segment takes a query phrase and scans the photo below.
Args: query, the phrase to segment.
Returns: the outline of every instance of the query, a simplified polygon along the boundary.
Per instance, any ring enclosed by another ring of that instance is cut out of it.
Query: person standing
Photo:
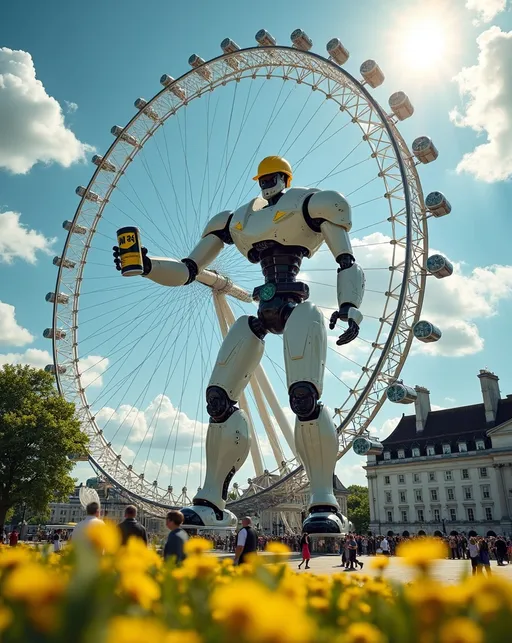
[[[166,521],[166,526],[170,531],[164,549],[163,554],[164,560],[174,557],[179,565],[186,557],[184,550],[184,546],[189,537],[187,533],[181,526],[184,520],[184,516],[181,511],[173,510],[167,514]]]
[[[82,540],[87,529],[93,524],[105,524],[100,518],[100,505],[96,502],[91,502],[86,507],[86,518],[79,522],[74,528],[72,536],[72,541]]]
[[[389,543],[386,537],[384,536],[385,537],[381,540],[380,547],[381,550],[383,555],[389,556],[390,554],[390,548]]]
[[[479,546],[479,552],[480,564],[485,568],[487,576],[491,576],[491,570],[490,559],[489,546],[486,540],[482,539]]]
[[[9,544],[12,548],[13,547],[17,546],[19,537],[16,529],[15,529],[10,533],[9,540]]]
[[[242,527],[238,533],[237,537],[234,563],[236,566],[245,562],[248,554],[255,553],[257,552],[257,546],[258,540],[256,532],[252,526],[252,521],[250,517],[244,517],[242,520]]]
[[[53,549],[54,553],[58,553],[61,551],[62,547],[62,543],[60,539],[60,535],[58,531],[57,530],[54,534],[53,539]]]
[[[309,547],[310,541],[309,535],[305,531],[302,535],[300,543],[302,555],[302,562],[298,566],[299,570],[304,562],[306,562],[305,569],[310,569],[309,562],[311,558],[310,549]]]
[[[497,561],[498,566],[504,566],[504,561],[507,556],[507,544],[503,537],[500,536],[496,539],[495,544],[496,555]]]
[[[477,541],[475,537],[470,537],[468,546],[469,552],[469,556],[471,561],[472,575],[476,575],[480,562],[479,551],[479,547]]]
[[[137,508],[132,505],[128,505],[125,509],[125,518],[118,526],[121,533],[122,545],[125,545],[130,537],[138,538],[148,544],[148,539],[147,532],[144,526],[139,523],[136,518],[137,516]]]

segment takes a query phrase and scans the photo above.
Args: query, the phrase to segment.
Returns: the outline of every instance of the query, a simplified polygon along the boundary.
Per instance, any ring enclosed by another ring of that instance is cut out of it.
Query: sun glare
[[[403,56],[409,67],[424,71],[432,69],[440,64],[448,53],[448,36],[441,20],[427,20],[414,22],[405,27],[403,37]]]

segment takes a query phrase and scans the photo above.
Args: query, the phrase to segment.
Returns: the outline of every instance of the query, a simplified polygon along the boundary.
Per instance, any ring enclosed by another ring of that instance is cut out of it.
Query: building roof
[[[333,479],[333,485],[334,491],[348,493],[348,489],[345,487],[336,474],[334,474]]]
[[[395,430],[382,442],[385,447],[390,448],[411,443],[437,443],[443,440],[454,441],[460,438],[468,438],[472,436],[480,436],[484,437],[489,429],[500,425],[512,419],[512,396],[499,400],[496,421],[491,424],[486,424],[484,403],[442,410],[431,411],[428,415],[424,430],[418,434],[416,430],[416,415],[407,416],[403,415]]]

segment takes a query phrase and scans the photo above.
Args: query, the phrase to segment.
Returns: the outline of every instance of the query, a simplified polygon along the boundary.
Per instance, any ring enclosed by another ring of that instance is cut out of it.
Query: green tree
[[[44,371],[25,366],[4,365],[0,370],[0,530],[4,527],[6,515],[12,509],[24,505],[29,513],[45,513],[51,500],[64,500],[73,489],[74,482],[70,475],[74,463],[68,458],[68,454],[84,455],[88,438],[80,431],[80,423],[76,416],[74,405],[60,396],[54,386],[53,377]]]
[[[349,494],[347,500],[347,511],[349,520],[352,522],[357,533],[366,533],[368,530],[370,519],[370,512],[368,488],[360,485],[352,485],[348,487]]]

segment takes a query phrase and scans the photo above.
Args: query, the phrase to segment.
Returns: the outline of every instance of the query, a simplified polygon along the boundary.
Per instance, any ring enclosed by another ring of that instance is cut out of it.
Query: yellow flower
[[[441,628],[440,637],[440,643],[482,643],[484,640],[484,634],[480,627],[468,618],[460,617],[450,621]]]
[[[150,609],[153,603],[160,598],[160,587],[153,579],[146,575],[141,573],[126,573],[121,576],[120,586],[123,592],[128,595],[131,599],[145,609]]]
[[[5,597],[11,600],[22,602],[31,605],[39,605],[52,602],[59,598],[63,592],[65,587],[65,581],[62,576],[39,564],[33,563],[17,567],[8,575],[3,588],[3,593]]]
[[[348,628],[345,635],[342,640],[347,643],[384,643],[387,639],[378,628],[369,623],[353,623]]]
[[[372,559],[371,563],[370,564],[371,569],[382,571],[386,569],[389,565],[389,557],[382,555],[378,555],[376,558]]]
[[[204,538],[195,537],[190,539],[185,543],[184,547],[184,551],[187,556],[201,555],[205,552],[212,550],[213,546],[212,542]]]
[[[435,538],[425,538],[414,541],[412,540],[401,543],[397,549],[397,555],[403,558],[405,564],[415,567],[425,573],[429,570],[432,564],[435,560],[442,559],[447,556],[447,547],[445,543],[439,539]]]
[[[141,539],[134,538],[130,538],[125,546],[121,548],[118,555],[115,560],[115,565],[118,570],[122,572],[138,571],[143,572],[153,569],[160,569],[163,564],[162,558],[152,549],[147,547]]]
[[[8,627],[12,621],[12,612],[6,607],[0,604],[0,632],[4,631]]]
[[[449,592],[443,592],[440,583],[427,579],[414,582],[406,588],[406,594],[409,599],[417,608],[418,617],[424,625],[431,624],[438,621],[445,609],[445,605]]]
[[[0,569],[11,569],[21,564],[25,564],[34,558],[28,548],[18,547],[3,548],[0,552]]]
[[[213,575],[219,571],[219,563],[217,558],[213,556],[208,557],[204,556],[189,556],[184,561],[181,568],[186,576],[189,578],[206,578]]]
[[[112,619],[108,626],[107,632],[106,643],[140,643],[144,641],[150,641],[156,643],[173,643],[184,640],[188,643],[187,639],[181,639],[181,632],[175,632],[176,636],[167,630],[163,624],[154,619],[122,616],[119,616]],[[199,636],[195,639],[189,639],[191,643],[195,643],[195,641],[200,641]]]
[[[269,542],[266,547],[265,551],[269,553],[290,556],[290,548],[286,545],[282,543],[278,542]]]
[[[88,540],[99,553],[114,554],[118,551],[121,544],[121,535],[118,527],[113,522],[108,521],[104,523],[98,522],[92,522],[87,528],[85,532]]]

